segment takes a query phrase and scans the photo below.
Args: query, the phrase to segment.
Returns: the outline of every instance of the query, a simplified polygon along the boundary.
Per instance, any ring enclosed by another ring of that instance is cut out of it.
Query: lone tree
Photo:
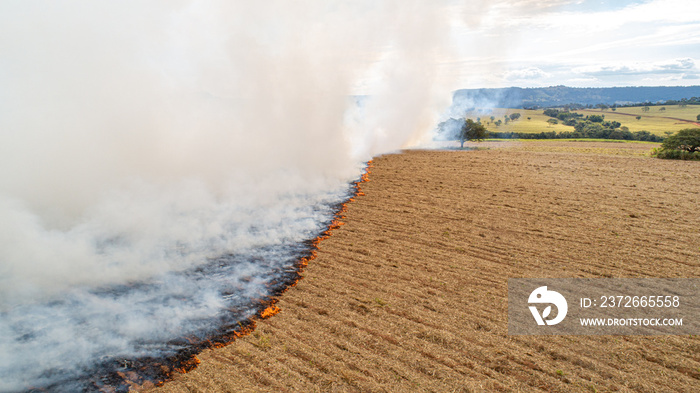
[[[684,129],[679,131],[674,135],[672,135],[665,139],[662,145],[662,149],[667,150],[679,150],[686,151],[690,153],[695,152],[700,152],[700,128],[696,128],[694,129]]]
[[[473,140],[480,141],[484,139],[488,136],[488,132],[485,126],[470,119],[466,119],[466,121],[462,127],[459,134],[460,140],[460,147],[463,148],[464,142],[467,140]]]
[[[521,117],[521,114],[516,112],[509,115],[510,118],[513,122]]]

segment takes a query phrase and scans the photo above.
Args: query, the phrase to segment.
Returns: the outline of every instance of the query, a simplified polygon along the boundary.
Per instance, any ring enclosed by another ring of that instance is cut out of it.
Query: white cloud
[[[479,22],[453,26],[454,38],[460,47],[452,57],[444,62],[457,75],[462,87],[508,86],[516,81],[531,85],[546,83],[556,84],[571,83],[599,85],[636,85],[652,83],[641,79],[648,76],[664,74],[672,75],[676,84],[689,84],[694,74],[700,74],[695,59],[700,59],[700,2],[692,0],[674,0],[628,1],[602,4],[598,1],[576,1],[496,0],[490,3],[480,2],[477,7],[470,3],[464,7],[472,11],[471,20]]]
[[[644,63],[640,62],[626,64],[622,63],[609,65],[598,65],[578,67],[572,70],[574,73],[595,76],[620,75],[635,75],[658,74],[684,74],[689,72],[694,73],[698,72],[694,59],[690,58],[684,58],[655,62]]]
[[[504,73],[504,79],[513,81],[518,80],[522,80],[537,79],[550,76],[550,74],[537,67],[528,67],[514,70],[510,70]]]

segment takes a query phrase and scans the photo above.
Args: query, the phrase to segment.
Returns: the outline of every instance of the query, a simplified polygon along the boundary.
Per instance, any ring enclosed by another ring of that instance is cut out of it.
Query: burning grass
[[[180,348],[174,355],[159,358],[155,357],[145,357],[134,359],[116,359],[120,366],[117,370],[106,364],[97,368],[106,371],[90,377],[88,381],[78,382],[87,389],[108,392],[117,392],[138,391],[162,385],[166,381],[171,379],[176,375],[188,373],[200,364],[197,354],[208,348],[223,348],[240,338],[249,335],[255,331],[258,321],[268,319],[279,313],[281,309],[277,304],[280,296],[291,287],[295,286],[303,278],[302,273],[309,263],[317,257],[321,242],[331,236],[332,232],[341,227],[346,216],[348,203],[354,201],[356,197],[364,195],[361,188],[362,183],[369,181],[369,175],[372,164],[370,160],[360,179],[353,184],[354,190],[353,196],[337,206],[335,214],[326,229],[316,237],[305,242],[305,249],[294,263],[293,269],[287,271],[277,280],[269,284],[269,295],[262,299],[258,299],[255,306],[256,312],[252,317],[232,323],[224,323],[212,333],[203,338],[192,336],[174,340],[168,344]],[[258,335],[258,348],[269,347],[271,339],[266,335]],[[46,387],[49,391],[53,389],[64,389],[65,383]],[[238,310],[231,310],[235,316]]]

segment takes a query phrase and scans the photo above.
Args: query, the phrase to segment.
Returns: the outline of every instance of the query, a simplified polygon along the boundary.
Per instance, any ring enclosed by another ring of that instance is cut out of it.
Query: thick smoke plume
[[[198,332],[235,307],[239,318],[249,317],[251,302],[264,296],[270,278],[289,266],[300,243],[319,232],[332,215],[331,206],[347,196],[348,181],[359,176],[363,160],[420,141],[435,123],[437,109],[451,98],[448,90],[439,85],[435,59],[441,55],[450,21],[444,8],[425,2],[327,2],[163,1],[4,1],[0,6],[0,299],[0,392],[60,384],[62,378],[87,372],[92,364],[122,357],[154,355],[166,350],[157,343]]]

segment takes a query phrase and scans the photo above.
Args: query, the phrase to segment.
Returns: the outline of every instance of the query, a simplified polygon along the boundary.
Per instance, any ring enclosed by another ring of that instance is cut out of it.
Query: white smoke
[[[139,343],[176,338],[201,328],[201,318],[218,316],[228,305],[220,295],[235,287],[242,304],[264,296],[268,276],[290,264],[296,245],[320,231],[331,216],[331,205],[347,197],[348,182],[358,176],[365,159],[421,141],[437,120],[438,109],[447,103],[451,86],[443,86],[434,59],[442,54],[451,16],[438,3],[385,1],[334,2],[154,1],[97,2],[84,0],[53,2],[21,0],[0,3],[0,299],[0,392],[57,382],[56,374],[74,373],[105,357],[144,355],[149,350]],[[188,273],[222,255],[231,255],[238,261],[224,278],[197,280]],[[115,287],[143,285],[149,289],[106,297]],[[359,109],[349,97],[359,93],[370,93]]]

